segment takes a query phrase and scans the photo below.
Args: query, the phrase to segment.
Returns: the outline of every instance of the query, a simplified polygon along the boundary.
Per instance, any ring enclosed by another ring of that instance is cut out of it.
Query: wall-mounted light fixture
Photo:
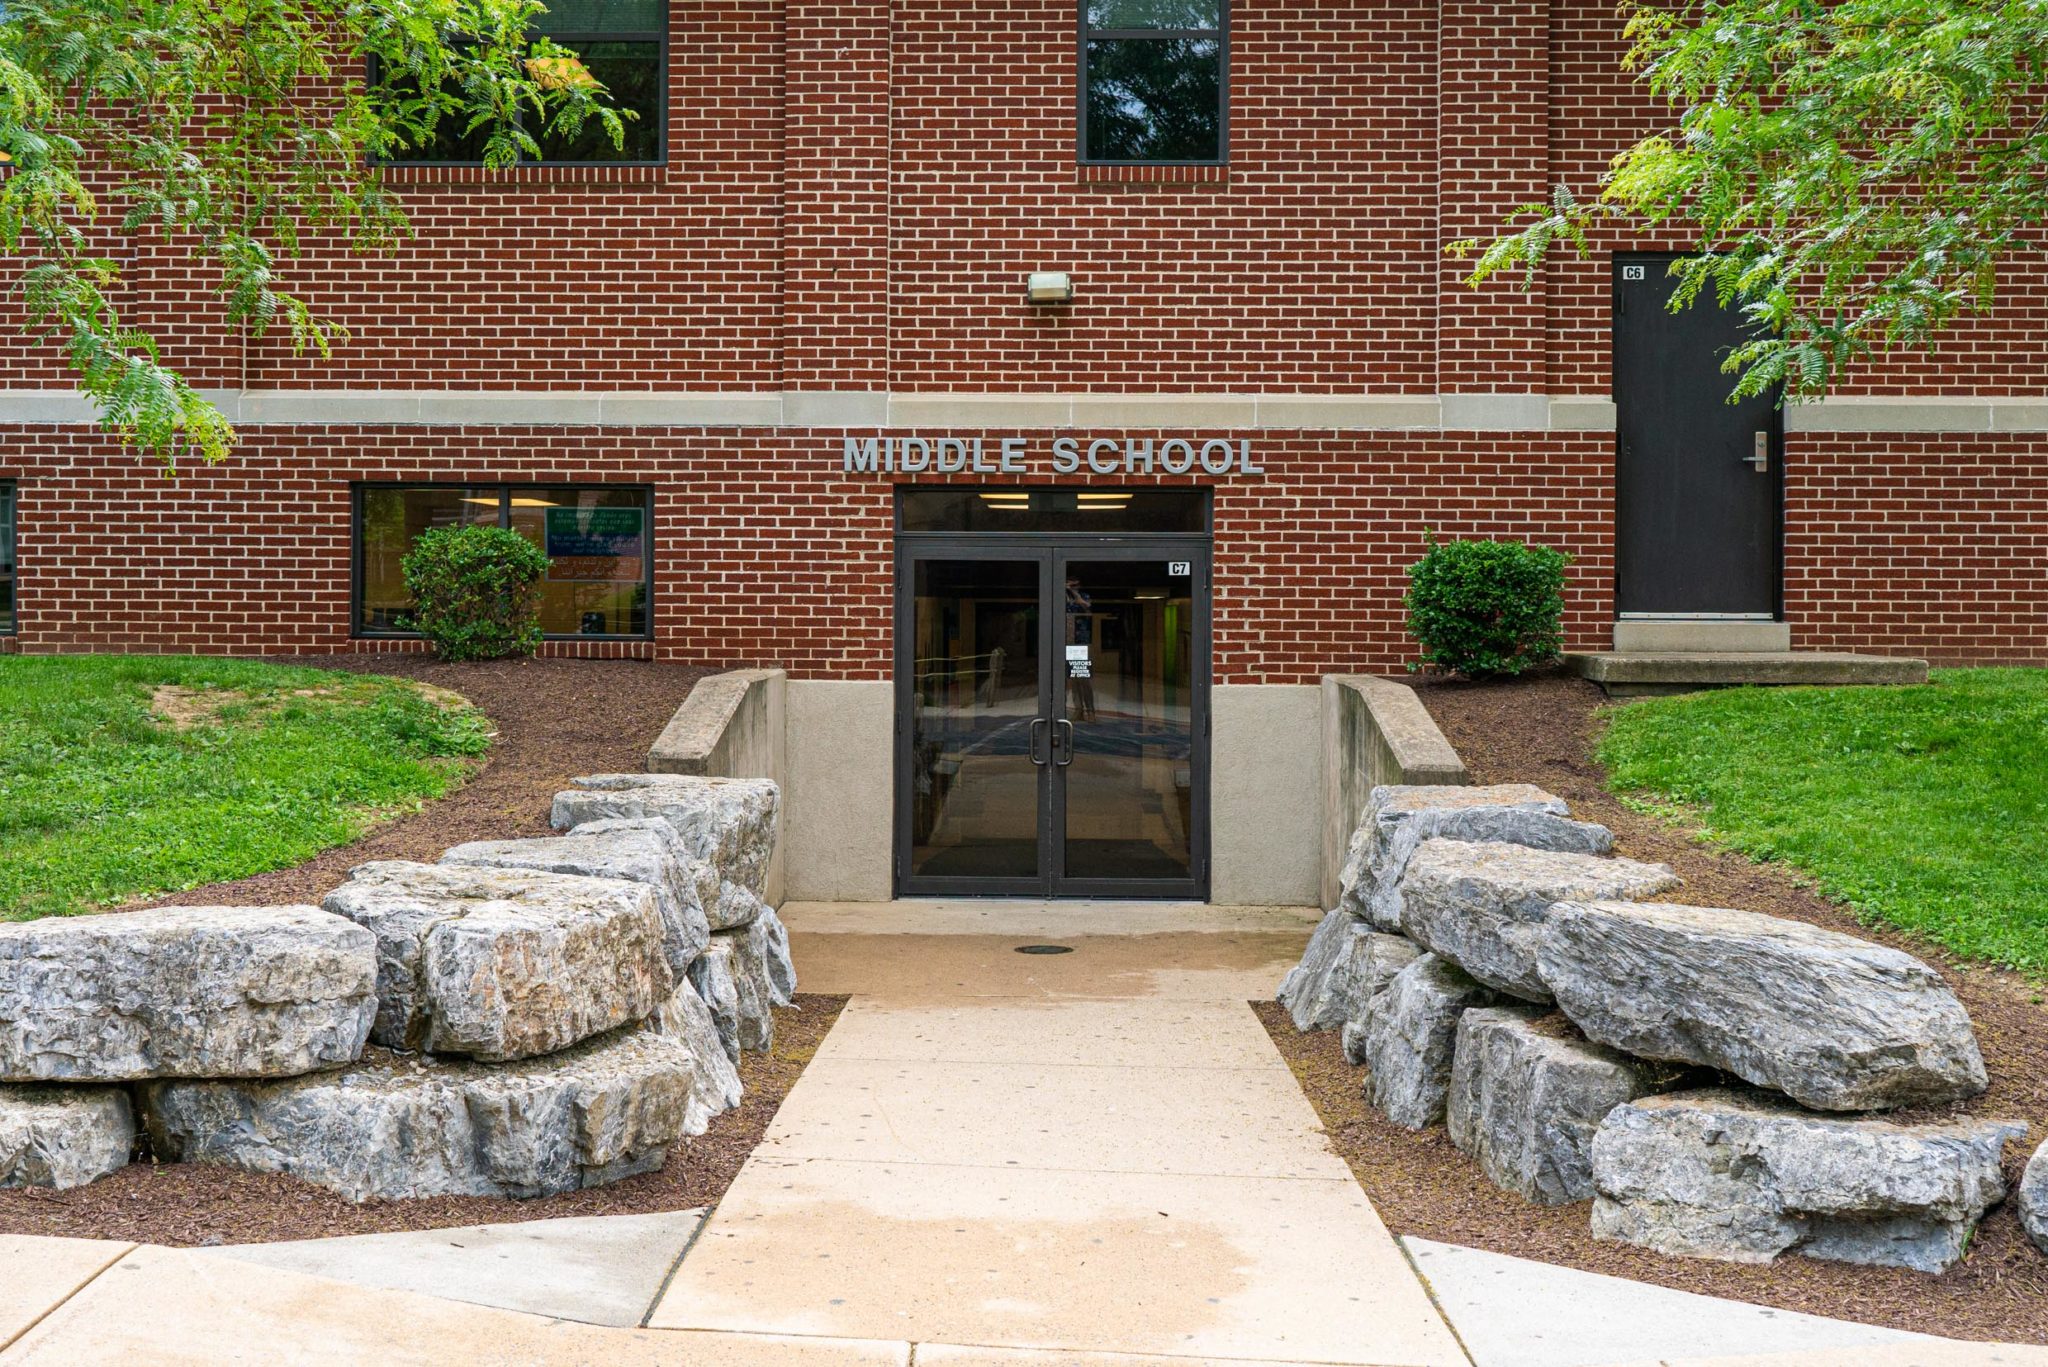
[[[1026,282],[1027,300],[1034,305],[1054,305],[1071,303],[1074,298],[1074,288],[1072,278],[1067,272],[1029,272]]]

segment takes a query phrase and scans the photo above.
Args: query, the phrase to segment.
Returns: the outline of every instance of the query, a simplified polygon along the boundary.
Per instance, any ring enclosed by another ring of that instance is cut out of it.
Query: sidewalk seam
[[[1388,1230],[1389,1235],[1421,1287],[1426,1297],[1467,1362],[1476,1364],[1476,1359],[1461,1333],[1437,1295],[1427,1275],[1421,1268],[1403,1237]]]
[[[0,1355],[3,1355],[57,1311],[93,1284],[143,1245],[132,1243],[57,1301],[27,1323],[19,1331],[0,1342]]]

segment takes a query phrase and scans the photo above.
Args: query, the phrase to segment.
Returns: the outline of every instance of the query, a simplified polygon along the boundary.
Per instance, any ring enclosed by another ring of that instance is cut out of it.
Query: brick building
[[[1934,355],[1890,359],[1817,407],[1726,406],[1713,352],[1734,334],[1712,309],[1665,313],[1662,242],[1632,238],[1554,265],[1536,289],[1468,289],[1444,242],[1483,233],[1561,180],[1581,189],[1660,113],[1625,76],[1612,7],[1580,0],[1275,5],[1249,0],[1028,0],[963,7],[908,0],[561,0],[549,21],[643,117],[620,155],[588,145],[501,175],[467,164],[458,138],[395,168],[417,236],[389,260],[314,241],[294,283],[352,337],[327,361],[231,330],[182,264],[131,258],[128,307],[241,425],[233,459],[170,478],[89,427],[51,350],[0,331],[0,649],[285,653],[409,649],[395,560],[423,527],[497,520],[540,539],[557,562],[545,605],[551,652],[785,668],[791,709],[853,746],[833,763],[896,772],[887,851],[824,890],[1176,891],[1283,901],[1313,872],[1252,870],[1262,833],[1224,814],[1287,798],[1282,737],[1313,727],[1324,675],[1387,671],[1411,657],[1399,598],[1425,533],[1529,538],[1572,553],[1567,635],[1581,649],[1664,628],[1804,649],[1853,649],[1950,661],[2048,661],[2048,270],[2010,271],[1997,314],[1965,325]],[[948,827],[1007,782],[1020,796],[972,835]]]

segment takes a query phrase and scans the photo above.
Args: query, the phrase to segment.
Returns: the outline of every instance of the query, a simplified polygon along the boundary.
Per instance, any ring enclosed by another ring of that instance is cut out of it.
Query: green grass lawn
[[[1615,708],[1599,752],[1615,791],[1676,818],[1757,859],[1782,862],[1808,874],[1819,889],[1864,916],[1894,922],[1960,954],[2039,974],[2048,973],[2048,670],[1980,669],[1936,671],[1929,686],[1912,688],[1750,688],[1655,699]]]
[[[359,835],[368,825],[448,791],[489,743],[488,723],[477,711],[438,704],[400,680],[222,659],[142,656],[0,657],[0,919],[83,912],[127,900],[290,866]]]

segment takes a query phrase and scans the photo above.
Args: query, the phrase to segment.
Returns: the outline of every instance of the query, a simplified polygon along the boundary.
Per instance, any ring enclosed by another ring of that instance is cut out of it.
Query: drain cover
[[[1073,952],[1073,946],[1047,944],[1030,944],[1016,947],[1015,951],[1021,954],[1040,955],[1055,955]]]

